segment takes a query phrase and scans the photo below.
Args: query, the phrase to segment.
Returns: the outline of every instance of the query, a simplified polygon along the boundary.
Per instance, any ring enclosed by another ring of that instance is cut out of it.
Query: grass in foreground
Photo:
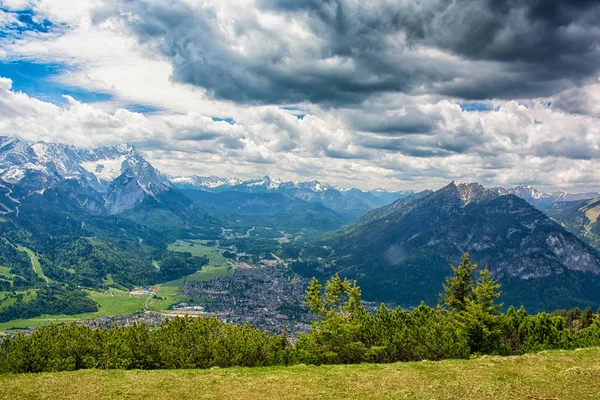
[[[119,371],[87,370],[71,372],[12,375],[0,375],[0,398],[13,399],[155,399],[323,399],[336,398],[369,399],[509,399],[547,398],[568,399],[598,399],[600,391],[600,348],[571,351],[554,351],[516,357],[483,357],[479,359],[386,364],[369,364],[338,366],[306,366],[196,370],[146,371]]]

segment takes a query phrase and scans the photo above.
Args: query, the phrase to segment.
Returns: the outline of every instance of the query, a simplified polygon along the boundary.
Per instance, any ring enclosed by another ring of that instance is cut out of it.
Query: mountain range
[[[284,181],[267,176],[257,179],[243,181],[235,178],[224,178],[213,176],[206,177],[196,176],[184,176],[180,177],[172,177],[171,180],[176,187],[183,189],[196,189],[218,193],[224,192],[263,193],[278,193],[288,197],[299,199],[312,203],[319,203],[333,210],[348,222],[355,221],[368,211],[388,204],[400,198],[407,197],[415,192],[409,191],[402,191],[396,192],[380,189],[365,191],[355,188],[337,188],[331,185],[322,183],[318,181],[300,182]]]
[[[14,138],[0,137],[0,229],[2,233],[0,243],[0,284],[4,288],[28,288],[43,284],[73,285],[85,287],[99,287],[109,282],[126,287],[173,279],[193,272],[206,261],[195,257],[183,258],[166,251],[168,243],[183,235],[213,238],[222,230],[220,220],[174,188],[168,179],[152,167],[133,147],[125,145],[88,150],[56,143],[27,143]],[[42,273],[34,267],[38,262]]]
[[[125,145],[88,149],[62,144],[41,142],[31,143],[8,137],[0,137],[0,281],[2,288],[27,288],[48,282],[94,288],[113,284],[126,287],[173,279],[194,272],[205,261],[194,257],[184,257],[167,250],[167,245],[178,239],[220,239],[224,228],[233,236],[245,236],[255,226],[265,228],[254,232],[278,237],[287,233],[312,232],[316,233],[338,229],[345,223],[345,218],[321,203],[311,194],[318,191],[318,186],[300,185],[289,190],[294,196],[262,189],[257,184],[255,190],[211,192],[194,189],[180,189],[165,175],[156,170],[133,146]],[[351,202],[336,189],[327,189],[334,196],[322,196],[327,201],[337,198],[344,202],[346,209]],[[36,272],[29,255],[34,253],[45,275]],[[357,215],[360,211],[348,211]]]
[[[448,264],[458,260],[463,252],[469,252],[473,260],[481,265],[487,265],[495,278],[503,284],[503,297],[510,304],[526,304],[533,310],[563,307],[575,304],[595,305],[600,301],[600,254],[532,205],[513,194],[500,195],[497,190],[489,190],[475,183],[463,184],[453,182],[438,191],[421,193],[370,213],[357,222],[322,238],[304,250],[303,259],[321,261],[297,263],[295,268],[306,275],[319,274],[326,276],[338,272],[342,275],[359,280],[367,299],[394,302],[404,306],[416,306],[422,298],[432,305],[437,301],[436,294],[450,271]]]
[[[600,250],[600,196],[595,198],[576,201],[562,202],[555,203],[547,212],[549,216],[558,221],[566,228],[575,234],[584,241],[591,245],[598,250]]]
[[[525,200],[540,210],[545,211],[553,207],[554,203],[577,201],[600,197],[600,192],[569,193],[564,191],[559,191],[546,193],[538,191],[536,188],[526,185],[520,185],[509,189],[501,188],[494,188],[500,195],[513,194]]]
[[[541,193],[528,186],[487,189],[475,183],[465,184],[453,182],[438,191],[402,192],[337,188],[317,181],[291,182],[266,177],[247,180],[210,176],[170,177],[157,170],[131,145],[85,149],[57,143],[28,143],[15,138],[0,137],[0,285],[6,289],[35,287],[49,283],[93,288],[114,285],[128,287],[176,279],[196,271],[207,260],[169,251],[167,245],[178,239],[219,240],[248,253],[287,255],[294,270],[304,275],[327,277],[335,273],[358,279],[368,300],[393,302],[410,308],[422,300],[434,305],[443,280],[450,272],[448,264],[458,260],[462,252],[468,251],[476,262],[488,265],[494,276],[502,282],[506,303],[524,304],[534,310],[593,305],[600,302],[600,257],[598,252],[600,196],[596,193]],[[37,257],[45,276],[32,269],[31,253]]]

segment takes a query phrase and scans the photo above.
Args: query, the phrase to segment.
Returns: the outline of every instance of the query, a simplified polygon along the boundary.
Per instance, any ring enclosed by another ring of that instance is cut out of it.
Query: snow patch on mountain
[[[122,172],[122,165],[126,158],[126,157],[122,155],[117,158],[113,159],[102,159],[94,161],[81,162],[81,166],[89,172],[95,175],[99,181],[106,181],[110,182],[117,178]]]
[[[8,183],[16,183],[23,179],[25,175],[25,169],[16,168],[7,171],[3,173],[0,177],[3,180]]]

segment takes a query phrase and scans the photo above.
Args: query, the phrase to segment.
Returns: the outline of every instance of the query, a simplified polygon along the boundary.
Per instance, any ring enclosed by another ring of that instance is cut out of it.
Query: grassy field
[[[38,276],[48,283],[52,281],[44,274],[44,273],[40,263],[37,255],[31,250],[25,247],[21,246],[17,246],[18,251],[23,251],[27,253],[31,261],[34,270]]]
[[[12,304],[16,303],[17,299],[13,296],[10,295],[10,292],[0,292],[0,310],[2,310],[12,305]],[[30,289],[26,290],[21,290],[14,292],[23,296],[23,301],[27,302],[28,301],[34,299],[37,295],[37,289]]]
[[[210,265],[219,265],[224,266],[229,264],[226,258],[222,256],[221,252],[217,248],[213,247],[207,246],[198,241],[190,241],[179,244],[172,244],[168,246],[168,250],[178,252],[190,252],[192,255],[200,257],[204,256],[208,257],[210,261]]]
[[[0,277],[4,278],[11,279],[15,276],[11,271],[10,268],[4,266],[0,266]]]
[[[600,392],[600,348],[574,351],[556,351],[518,357],[484,357],[473,360],[384,364],[368,364],[341,366],[306,366],[196,370],[148,371],[113,371],[87,370],[72,372],[13,375],[0,375],[0,398],[11,399],[159,399],[478,399],[598,399]]]
[[[90,297],[99,304],[99,311],[92,314],[97,315],[111,316],[118,315],[126,315],[135,313],[144,309],[144,304],[147,298],[147,295],[129,295],[127,292],[115,289],[111,289],[105,292],[90,292]]]
[[[187,277],[187,279],[194,281],[206,281],[214,279],[220,276],[231,276],[233,272],[233,268],[231,264],[222,254],[220,250],[214,247],[207,246],[198,241],[192,241],[179,246],[175,245],[169,246],[169,250],[174,251],[190,252],[195,256],[205,256],[210,260],[209,264],[205,266],[199,271]]]
[[[184,297],[178,295],[178,292],[182,289],[183,285],[183,279],[178,279],[161,285],[155,296],[149,302],[149,307],[154,309],[161,310],[167,310],[171,305],[175,303],[184,302]],[[155,297],[160,297],[160,300]]]
[[[89,291],[91,298],[99,304],[99,312],[74,315],[63,315],[43,316],[35,318],[14,320],[0,324],[0,331],[17,330],[36,328],[53,323],[57,324],[74,322],[73,321],[94,319],[103,316],[115,316],[132,314],[144,310],[148,295],[138,295],[134,296],[128,295],[126,291],[113,288],[103,292]],[[174,303],[189,301],[191,299],[177,295],[184,285],[184,279],[203,281],[210,280],[220,276],[230,276],[233,272],[233,267],[218,249],[198,243],[187,242],[181,245],[169,245],[169,251],[190,252],[197,256],[207,256],[211,262],[199,271],[184,278],[161,284],[156,296],[162,299],[151,298],[148,304],[149,308],[157,310],[166,310]],[[38,275],[47,281],[49,280],[44,274],[36,255],[31,250],[19,246],[19,250],[27,252],[32,261],[32,265]],[[0,291],[0,309],[10,305],[13,299],[3,301],[3,293]],[[9,273],[8,268],[2,268],[0,273]],[[110,285],[112,278],[108,277],[105,283]]]
[[[223,276],[231,276],[233,273],[233,267],[230,265],[212,265],[210,264],[195,273],[188,276],[187,279],[194,281],[209,281],[218,277]]]
[[[36,328],[53,323],[57,324],[64,323],[68,323],[79,320],[88,320],[97,318],[103,316],[112,316],[127,315],[144,310],[144,304],[148,295],[128,295],[127,292],[115,289],[111,289],[105,292],[100,292],[90,291],[90,297],[99,304],[99,312],[74,315],[59,315],[43,316],[35,318],[13,320],[8,322],[0,323],[0,331],[15,330],[31,328]]]
[[[217,248],[213,247],[207,246],[198,241],[188,242],[176,245],[175,244],[169,245],[168,250],[178,252],[189,252],[195,256],[205,256],[209,258],[210,262],[200,270],[190,275],[185,278],[192,281],[206,281],[214,279],[220,276],[231,276],[233,272],[233,268],[231,264],[221,253]],[[184,277],[161,285],[156,295],[160,299],[152,298],[149,303],[149,307],[160,310],[167,310],[172,304],[189,300],[188,298],[176,294],[183,288],[184,283]]]

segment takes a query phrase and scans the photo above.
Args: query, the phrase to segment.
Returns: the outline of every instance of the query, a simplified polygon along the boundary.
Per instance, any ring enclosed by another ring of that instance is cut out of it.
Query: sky
[[[401,190],[437,189],[452,180],[495,186],[533,185],[543,190],[596,191],[600,189],[600,1],[575,0],[75,0],[0,0],[0,135],[17,136],[26,140],[62,142],[87,147],[132,143],[161,171],[173,175],[214,175],[247,179],[267,175],[288,180],[318,180],[336,185]]]

